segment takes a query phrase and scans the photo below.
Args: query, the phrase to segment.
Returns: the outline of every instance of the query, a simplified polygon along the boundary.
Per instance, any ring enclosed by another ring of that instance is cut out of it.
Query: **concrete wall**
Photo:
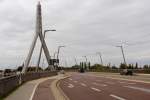
[[[53,71],[55,72],[45,72],[31,73],[17,75],[6,77],[0,79],[0,97],[2,97],[8,95],[9,91],[10,92],[23,83],[28,81],[44,77],[52,76],[57,75],[57,72]]]

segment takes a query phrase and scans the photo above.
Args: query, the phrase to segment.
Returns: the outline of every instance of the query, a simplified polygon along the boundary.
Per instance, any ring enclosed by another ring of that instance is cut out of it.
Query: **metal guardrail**
[[[45,77],[57,75],[57,71],[52,71],[54,72],[45,72],[31,73],[21,74],[12,76],[4,77],[0,79],[0,97],[4,97],[5,96],[9,94],[7,93],[9,93],[19,86],[23,83],[28,81],[40,78]]]

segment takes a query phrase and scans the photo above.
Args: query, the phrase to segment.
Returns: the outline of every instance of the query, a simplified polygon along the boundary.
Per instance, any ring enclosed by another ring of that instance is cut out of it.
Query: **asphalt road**
[[[150,83],[146,83],[131,81],[115,79],[107,78],[102,76],[100,77],[95,76],[97,75],[85,73],[84,74],[80,73],[74,73],[76,74],[72,74],[70,78],[65,79],[61,81],[60,82],[60,87],[62,90],[70,100],[150,100]]]

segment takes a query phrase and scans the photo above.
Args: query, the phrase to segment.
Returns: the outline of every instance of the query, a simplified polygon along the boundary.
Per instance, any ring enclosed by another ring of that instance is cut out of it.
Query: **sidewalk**
[[[41,78],[41,79],[37,79],[37,80],[30,81],[22,85],[22,86],[21,86],[15,91],[6,98],[4,100],[54,100],[54,98],[50,90],[50,85],[53,80],[55,80],[56,78],[60,76],[53,76],[53,77]],[[45,97],[46,97],[45,99],[38,97],[41,96],[42,97],[44,96]],[[43,94],[42,92],[44,92]],[[46,98],[48,98],[48,99],[46,99]],[[50,97],[51,99],[49,99]],[[40,90],[39,90],[40,89]]]

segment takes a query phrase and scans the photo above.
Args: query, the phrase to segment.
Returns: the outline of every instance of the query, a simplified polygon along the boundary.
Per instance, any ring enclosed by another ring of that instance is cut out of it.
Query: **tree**
[[[135,69],[138,69],[138,63],[136,61]]]
[[[88,66],[90,70],[91,67],[91,63],[89,61]]]
[[[148,65],[144,65],[143,69],[144,67],[144,69],[148,69]]]
[[[119,69],[114,65],[113,64],[112,69]]]
[[[127,67],[127,65],[122,63],[120,65],[120,69],[126,69]]]

